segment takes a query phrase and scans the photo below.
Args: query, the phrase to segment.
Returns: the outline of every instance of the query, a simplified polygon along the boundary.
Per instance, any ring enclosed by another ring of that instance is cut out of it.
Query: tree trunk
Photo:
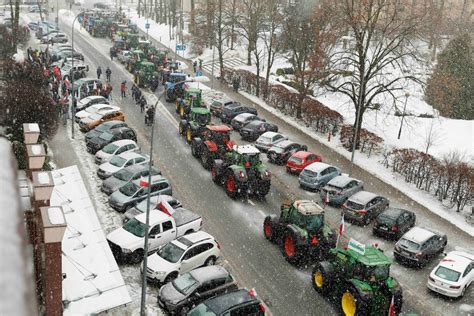
[[[251,48],[250,40],[247,48],[247,64],[248,66],[252,65],[251,58],[252,46]]]
[[[254,52],[255,52],[254,54],[256,58],[255,64],[257,69],[256,76],[256,96],[259,97],[260,95],[260,60],[259,56],[260,57],[257,49],[255,49]],[[255,46],[256,48],[256,45]]]
[[[195,2],[194,0],[190,0],[190,32],[191,34],[195,34]]]
[[[230,45],[230,49],[232,50],[234,49],[235,35],[235,24],[236,6],[236,1],[238,0],[232,0],[232,10],[231,26],[230,39],[231,41]]]

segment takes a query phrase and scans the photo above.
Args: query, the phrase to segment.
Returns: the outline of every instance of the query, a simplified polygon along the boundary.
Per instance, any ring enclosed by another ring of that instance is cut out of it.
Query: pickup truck
[[[148,254],[152,253],[162,246],[179,237],[189,233],[199,231],[202,225],[202,218],[193,212],[184,208],[178,208],[170,215],[158,209],[150,210],[149,231],[146,233],[146,213],[141,214],[131,219],[121,227],[113,231],[107,235],[108,242],[116,261],[138,263],[144,258],[144,246],[145,232],[149,237],[148,241],[149,245]]]

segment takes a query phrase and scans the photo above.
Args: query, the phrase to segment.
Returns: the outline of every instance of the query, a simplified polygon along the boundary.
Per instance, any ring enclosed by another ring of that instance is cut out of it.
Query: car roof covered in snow
[[[241,145],[239,146],[235,145],[233,149],[238,153],[241,154],[259,154],[260,152],[257,148],[252,145]]]
[[[343,187],[347,185],[350,181],[354,180],[356,180],[352,178],[344,175],[341,175],[337,176],[331,180],[330,180],[328,184],[333,186],[342,188]]]
[[[313,163],[312,163],[303,169],[305,169],[313,172],[317,172],[318,173],[324,170],[329,167],[331,166],[327,164],[322,162],[315,162]]]
[[[226,278],[231,274],[223,267],[218,265],[214,265],[212,266],[208,266],[195,269],[189,272],[200,284],[213,280]]]
[[[317,215],[325,212],[324,211],[323,208],[315,202],[310,200],[298,200],[293,203],[293,205],[298,211],[300,213],[304,215]]]
[[[439,265],[462,273],[465,269],[470,263],[474,262],[474,255],[466,252],[458,251],[452,251],[447,254],[445,258],[440,261]]]
[[[404,234],[402,238],[408,240],[412,241],[416,243],[421,244],[437,234],[430,230],[421,227],[415,226],[406,233]]]
[[[349,200],[360,204],[365,204],[369,202],[374,198],[379,196],[371,192],[365,191],[359,191],[350,197]]]

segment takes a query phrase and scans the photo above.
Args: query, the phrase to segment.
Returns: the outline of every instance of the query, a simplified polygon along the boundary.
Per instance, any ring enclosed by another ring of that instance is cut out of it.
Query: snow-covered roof
[[[0,194],[0,205],[6,206],[2,211],[2,218],[0,230],[0,255],[2,259],[0,261],[0,287],[2,291],[0,298],[0,315],[15,315],[24,316],[37,314],[35,304],[35,297],[33,294],[34,285],[31,273],[28,269],[32,261],[31,255],[27,257],[27,249],[25,246],[24,235],[19,228],[24,226],[24,210],[20,202],[20,198],[16,170],[17,168],[11,148],[10,143],[4,138],[0,137],[0,170],[2,170],[0,181],[0,186],[2,189],[2,194]]]
[[[323,208],[313,201],[309,200],[298,200],[293,203],[294,207],[298,209],[299,213],[303,214],[304,215],[316,215],[320,214],[324,212]]]
[[[331,166],[325,163],[319,162],[315,162],[304,168],[306,169],[315,172],[319,173],[320,172],[325,169]]]
[[[420,244],[424,242],[436,234],[433,232],[424,228],[415,226],[404,235],[403,238],[417,243]]]
[[[259,154],[260,152],[257,148],[252,145],[244,145],[238,146],[236,145],[234,149],[240,154],[246,154],[250,155],[255,154]]]
[[[352,201],[357,202],[355,203],[365,204],[367,203],[374,198],[378,196],[377,195],[371,192],[365,191],[359,191],[350,197],[349,200]]]
[[[53,178],[55,185],[51,198],[51,206],[62,206],[67,225],[62,244],[62,272],[66,274],[66,278],[62,281],[63,289],[64,315],[94,314],[114,308],[132,302],[117,264],[109,247],[94,208],[79,171],[76,166],[69,167],[52,171]]]

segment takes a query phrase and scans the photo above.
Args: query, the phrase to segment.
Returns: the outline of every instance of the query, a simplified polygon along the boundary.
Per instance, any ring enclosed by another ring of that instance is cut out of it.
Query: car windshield
[[[146,225],[135,218],[131,218],[123,227],[123,229],[132,234],[138,237],[144,237],[145,235],[146,229]]]
[[[113,176],[118,179],[123,181],[127,181],[131,180],[134,174],[131,172],[126,169],[128,168],[124,168],[119,171],[114,173]]]
[[[195,117],[196,121],[201,124],[207,124],[209,120],[209,115],[205,114],[196,114]]]
[[[108,125],[104,124],[98,126],[94,129],[99,132],[104,132],[108,129]]]
[[[385,280],[389,277],[390,269],[390,265],[378,265],[374,266],[366,266],[365,271],[365,275],[366,279],[370,281],[374,279],[376,279],[373,281],[381,280]]]
[[[395,223],[396,219],[392,217],[382,214],[377,217],[377,222],[384,224],[391,225]]]
[[[443,266],[439,266],[435,272],[435,275],[445,280],[453,282],[457,282],[458,281],[461,274],[460,273],[460,272],[455,271]]]
[[[408,240],[404,238],[401,238],[398,242],[399,245],[406,249],[415,251],[420,249],[421,247],[421,245],[415,242]]]
[[[188,295],[194,291],[200,284],[190,273],[186,273],[172,282],[172,284],[177,291],[184,295]]]
[[[161,248],[157,254],[162,258],[169,262],[174,263],[178,262],[185,250],[179,247],[175,244],[171,242],[167,244],[162,248]]]
[[[208,306],[203,303],[192,309],[188,314],[188,316],[216,316],[216,315]]]
[[[107,133],[103,133],[98,137],[106,141],[110,141],[113,137],[113,135],[109,133],[105,132]]]
[[[102,150],[102,151],[106,153],[111,154],[115,153],[115,152],[119,147],[118,145],[114,144],[109,144],[105,146]]]
[[[308,169],[304,169],[302,173],[305,175],[307,175],[311,177],[315,177],[318,176],[318,172],[312,171]]]
[[[119,190],[121,193],[129,197],[132,197],[142,188],[132,182],[128,182],[128,183],[121,187]]]
[[[252,154],[254,155],[246,154],[248,155],[243,155],[242,158],[244,163],[247,162],[249,162],[251,166],[255,166],[259,164],[260,160],[259,158],[259,154]]]
[[[115,156],[110,160],[110,164],[117,167],[122,167],[127,161],[127,160],[121,157],[117,156]]]
[[[302,163],[302,159],[297,157],[292,156],[288,161],[293,163],[296,164],[300,164]]]

